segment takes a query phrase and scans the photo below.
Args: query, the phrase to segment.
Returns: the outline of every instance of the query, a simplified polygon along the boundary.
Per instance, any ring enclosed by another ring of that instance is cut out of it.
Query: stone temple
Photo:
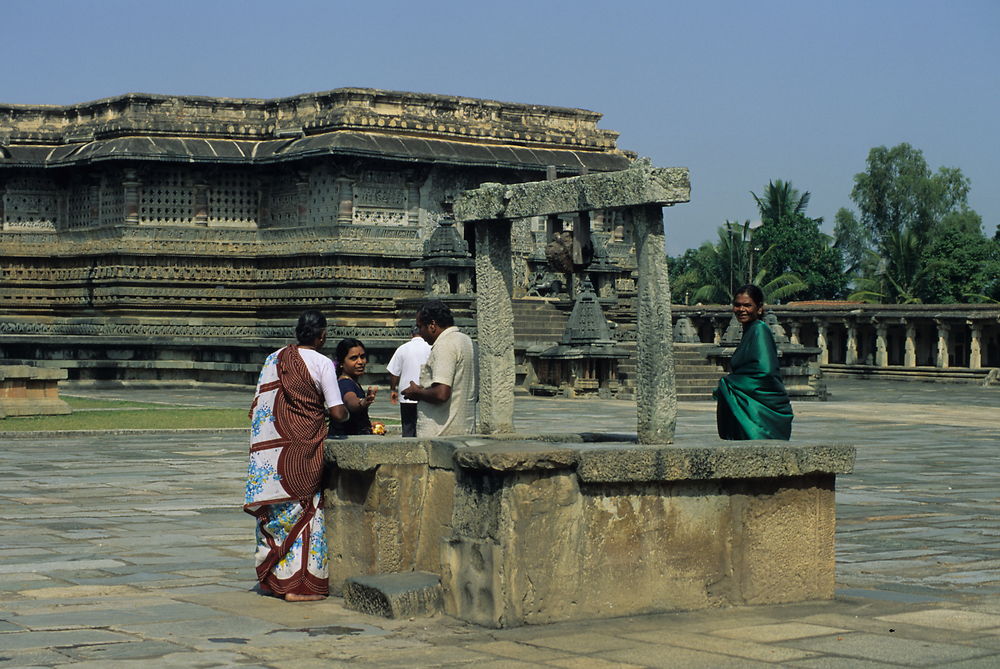
[[[320,308],[331,318],[331,339],[351,335],[385,352],[407,337],[415,306],[426,292],[423,267],[416,265],[455,195],[483,184],[526,182],[624,169],[636,156],[616,147],[617,133],[596,127],[601,115],[584,110],[435,95],[349,88],[278,99],[240,99],[132,94],[69,106],[1,105],[0,114],[0,338],[3,360],[64,368],[72,380],[253,382],[263,354],[286,342],[292,321],[304,308]],[[589,220],[595,243],[601,248],[604,308],[627,315],[634,290],[630,232],[614,212]],[[545,243],[554,232],[580,224],[570,216],[518,220],[513,235],[515,298],[548,280]],[[557,320],[549,339],[556,340],[572,305],[565,291],[560,310],[549,300],[534,300],[518,323]],[[466,281],[443,281],[462,315],[473,299]],[[454,228],[474,254],[474,231],[459,223]]]

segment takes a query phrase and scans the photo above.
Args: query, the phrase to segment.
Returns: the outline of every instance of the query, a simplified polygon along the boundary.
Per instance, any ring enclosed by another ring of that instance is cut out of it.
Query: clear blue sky
[[[64,105],[132,92],[266,98],[351,86],[416,91],[585,108],[603,113],[602,127],[620,132],[619,146],[650,157],[658,165],[691,168],[692,203],[667,210],[669,252],[673,255],[713,237],[723,221],[757,218],[750,191],[760,192],[769,179],[784,179],[813,194],[809,214],[826,218],[828,231],[838,208],[849,205],[853,175],[862,170],[870,147],[908,142],[922,150],[931,167],[959,167],[972,182],[970,202],[991,235],[1000,221],[1000,38],[1000,4],[997,0],[677,1],[560,2],[508,0],[492,2],[395,1],[119,0],[5,0],[0,8],[5,30],[0,45],[0,102]]]

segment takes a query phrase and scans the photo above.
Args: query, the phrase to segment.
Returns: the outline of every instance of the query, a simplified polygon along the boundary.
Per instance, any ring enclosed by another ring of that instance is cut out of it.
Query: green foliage
[[[856,217],[853,212],[845,208],[840,208],[835,215],[834,242],[833,246],[840,255],[845,274],[849,277],[855,276],[860,271],[871,246],[871,237],[869,231]]]
[[[947,213],[965,208],[970,183],[957,168],[940,168],[936,174],[932,174],[921,151],[904,142],[890,150],[883,146],[871,149],[867,161],[866,171],[856,175],[851,197],[860,210],[860,222],[866,227],[877,246],[881,247],[889,242],[893,234],[898,235],[909,229],[920,235],[929,232]]]
[[[970,183],[958,168],[939,168],[935,174],[928,167],[921,151],[905,143],[892,148],[876,147],[869,152],[865,172],[857,174],[851,196],[860,211],[858,217],[844,208],[837,212],[835,232],[836,246],[851,271],[855,272],[856,298],[891,303],[944,303],[988,299],[997,293],[996,243],[983,236],[980,216],[966,206]]]
[[[987,239],[981,232],[980,217],[971,210],[947,216],[934,230],[924,254],[930,265],[924,297],[928,302],[951,303],[977,302],[1000,299],[1000,243],[995,239]]]
[[[770,302],[781,301],[806,289],[806,285],[794,274],[781,273],[771,280],[766,265],[768,252],[754,256],[751,250],[750,222],[738,223],[728,222],[718,230],[719,238],[717,243],[706,242],[696,250],[689,250],[682,256],[671,261],[673,295],[686,303],[727,304],[731,302],[734,290],[747,282],[753,282],[761,286]]]
[[[802,194],[789,183],[779,179],[769,182],[765,188],[763,198],[751,192],[760,213],[762,223],[766,225],[778,221],[787,216],[803,215],[810,199],[811,195],[808,191]]]
[[[753,244],[764,250],[760,259],[760,266],[770,277],[791,274],[799,277],[805,288],[796,295],[796,299],[828,299],[841,296],[845,292],[847,280],[843,270],[843,263],[840,253],[832,247],[830,238],[820,231],[818,220],[810,218],[801,212],[784,213],[780,218],[766,222],[754,233]]]

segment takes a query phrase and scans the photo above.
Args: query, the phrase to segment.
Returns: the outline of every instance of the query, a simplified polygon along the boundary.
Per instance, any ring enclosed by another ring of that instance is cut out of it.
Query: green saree
[[[789,440],[793,415],[787,393],[781,380],[777,350],[769,327],[761,320],[755,320],[747,326],[731,361],[731,373],[721,379],[713,395],[717,400],[717,420],[719,437],[729,440],[768,439]]]

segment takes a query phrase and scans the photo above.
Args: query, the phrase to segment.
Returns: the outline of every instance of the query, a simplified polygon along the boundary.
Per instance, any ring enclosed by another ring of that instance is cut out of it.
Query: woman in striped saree
[[[326,320],[318,311],[308,310],[300,316],[296,329],[297,345],[286,346],[267,357],[262,368],[250,412],[251,424],[250,458],[246,487],[244,510],[257,518],[255,562],[261,591],[283,597],[286,601],[309,601],[321,599],[328,594],[326,543],[322,500],[323,444],[328,431],[327,418],[339,422],[346,420],[348,413],[342,401],[332,360],[317,352],[326,342]]]

